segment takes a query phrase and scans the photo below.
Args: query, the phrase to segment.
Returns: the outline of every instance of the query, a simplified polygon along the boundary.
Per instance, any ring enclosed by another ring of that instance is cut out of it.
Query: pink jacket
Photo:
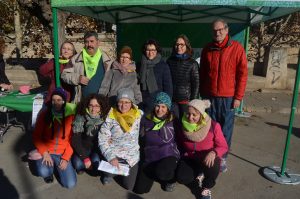
[[[182,156],[190,158],[205,158],[206,154],[210,152],[211,151],[215,151],[217,155],[217,156],[221,158],[228,150],[228,146],[226,141],[223,135],[220,124],[214,121],[212,121],[210,130],[209,131],[207,135],[203,140],[199,142],[195,142],[188,140],[185,136],[183,132],[181,132],[178,136],[178,145],[182,153]]]

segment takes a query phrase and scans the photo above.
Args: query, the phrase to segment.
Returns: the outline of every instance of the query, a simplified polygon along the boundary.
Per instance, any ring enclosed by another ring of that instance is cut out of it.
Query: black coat
[[[0,84],[4,83],[6,84],[10,84],[10,83],[5,73],[5,63],[3,57],[4,56],[0,54]]]
[[[198,64],[194,59],[190,58],[185,59],[179,58],[174,55],[167,60],[167,62],[170,68],[172,78],[173,86],[173,101],[176,102],[185,101],[189,101],[193,99],[197,99],[199,96],[199,68]]]
[[[172,99],[173,92],[172,79],[169,67],[167,63],[161,59],[161,61],[155,65],[154,69],[154,73],[158,89],[157,92],[163,92],[167,93]],[[145,91],[144,91],[141,89],[143,93],[149,95],[149,92]],[[140,77],[140,71],[138,71],[139,75]],[[139,64],[139,69],[140,67],[140,62]]]

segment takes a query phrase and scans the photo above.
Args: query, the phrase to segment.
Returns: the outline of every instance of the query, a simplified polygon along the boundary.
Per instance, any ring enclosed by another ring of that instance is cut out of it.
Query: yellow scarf
[[[88,54],[84,48],[83,48],[82,52],[83,54],[83,58],[85,70],[86,76],[90,79],[95,75],[98,67],[99,61],[101,58],[102,54],[99,48],[97,50],[95,54],[95,55],[92,56]]]
[[[69,59],[61,59],[60,57],[59,62],[61,64],[67,64],[69,61]]]
[[[134,106],[126,113],[121,113],[116,109],[118,108],[112,108],[112,110],[109,115],[109,118],[114,119],[117,121],[125,132],[128,133],[131,131],[133,123],[134,123],[136,119],[140,117],[141,113],[140,112],[136,106]]]

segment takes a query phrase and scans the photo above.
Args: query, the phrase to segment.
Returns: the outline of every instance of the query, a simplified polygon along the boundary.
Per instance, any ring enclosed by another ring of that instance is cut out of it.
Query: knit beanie
[[[59,95],[61,98],[62,96],[62,98],[64,102],[64,105],[65,103],[66,105],[67,95],[66,91],[62,88],[58,87],[59,88],[55,88],[52,93],[51,96],[51,100],[54,95]]]
[[[154,106],[158,105],[159,104],[165,104],[168,108],[170,111],[172,104],[172,102],[168,94],[164,92],[161,92],[157,93],[157,94],[154,100]]]
[[[128,99],[133,103],[135,104],[134,93],[132,89],[130,88],[124,88],[120,89],[117,93],[117,100],[118,102],[121,98],[125,98]]]
[[[119,57],[120,59],[120,56],[124,53],[126,53],[130,55],[130,59],[132,59],[132,50],[129,46],[125,46],[120,50]]]
[[[205,109],[209,108],[211,104],[209,100],[205,100],[195,99],[191,101],[188,104],[188,106],[194,107],[197,111],[198,110],[203,116],[205,112]]]

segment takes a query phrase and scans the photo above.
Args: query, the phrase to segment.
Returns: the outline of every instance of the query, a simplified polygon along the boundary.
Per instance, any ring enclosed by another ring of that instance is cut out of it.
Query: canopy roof
[[[204,0],[83,0],[51,0],[51,6],[67,11],[87,16],[113,23],[209,23],[218,18],[222,18],[231,23],[243,23],[247,24],[260,22],[279,17],[300,10],[300,0],[280,0],[276,1],[270,0]]]

